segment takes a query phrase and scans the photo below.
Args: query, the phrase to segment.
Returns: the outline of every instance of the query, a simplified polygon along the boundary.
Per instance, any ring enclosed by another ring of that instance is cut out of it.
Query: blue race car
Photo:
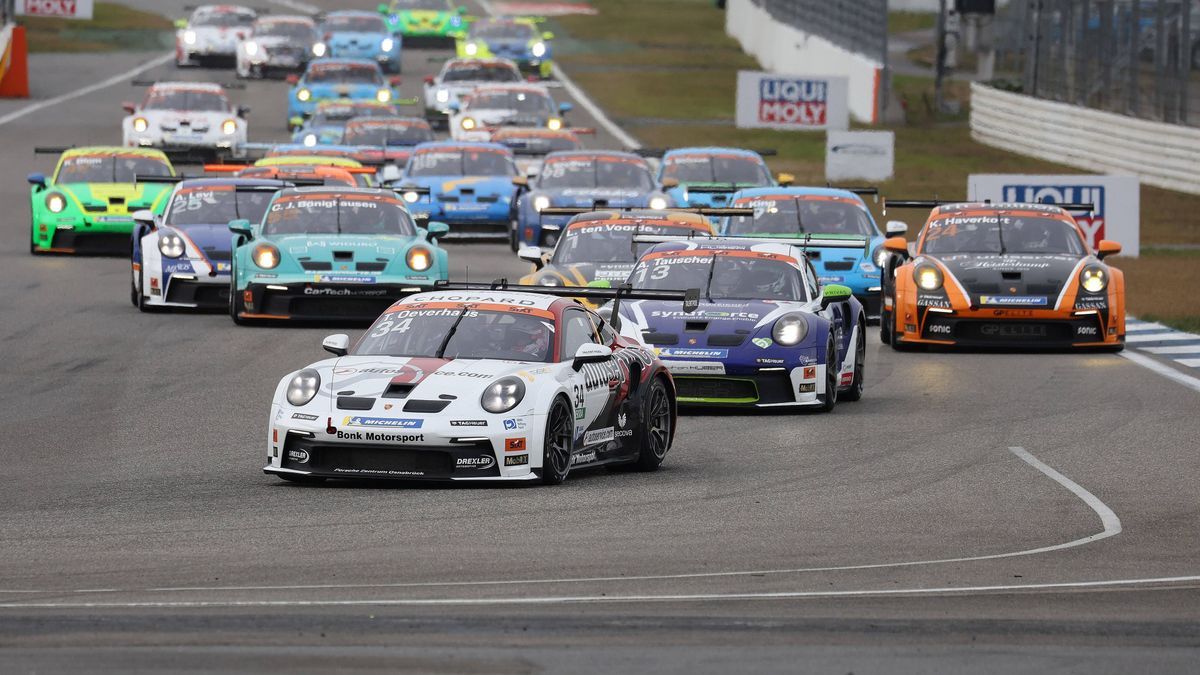
[[[417,217],[426,216],[431,220],[451,224],[451,237],[466,238],[506,238],[511,227],[514,197],[518,186],[525,179],[518,174],[512,153],[507,147],[498,144],[449,141],[422,143],[414,148],[401,180],[396,183],[396,188],[409,203],[409,207]],[[415,186],[428,189],[428,195],[405,191],[404,186]]]
[[[292,131],[303,126],[306,120],[315,114],[321,101],[335,101],[340,103],[357,102],[374,102],[393,106],[398,101],[400,80],[395,77],[386,80],[378,65],[371,61],[347,59],[322,59],[310,63],[304,74],[298,77],[289,75],[288,81],[291,86],[288,96],[288,128]],[[366,114],[360,112],[345,118]]]
[[[754,216],[734,216],[723,219],[720,229],[721,235],[743,237],[802,238],[806,235],[813,234],[848,240],[867,240],[866,248],[862,252],[837,248],[809,247],[806,255],[814,265],[821,283],[833,283],[847,286],[864,307],[869,321],[878,321],[880,314],[880,270],[887,253],[883,247],[885,235],[881,233],[867,206],[858,193],[874,193],[873,189],[850,190],[830,188],[796,187],[775,187],[741,190],[732,196],[732,207],[753,209]],[[892,222],[887,225],[886,237],[901,236],[908,230],[904,223]]]
[[[482,18],[471,24],[466,35],[456,40],[456,54],[458,58],[504,58],[515,62],[522,73],[530,74],[545,79],[550,78],[553,68],[551,41],[554,37],[552,33],[539,31],[538,24],[540,19],[525,17]]]
[[[635,289],[701,288],[699,310],[688,315],[666,302],[644,300],[622,303],[615,323],[623,335],[653,347],[672,373],[680,405],[740,407],[808,407],[830,412],[839,400],[859,400],[863,392],[865,361],[865,314],[846,286],[821,286],[802,249],[783,240],[711,239],[682,240],[677,237],[637,236],[634,242],[658,242],[643,253],[628,280]],[[820,241],[820,245],[849,246],[846,242]]]
[[[309,146],[339,144],[346,125],[350,120],[359,117],[395,117],[399,114],[396,106],[390,103],[381,103],[375,100],[342,101],[338,100],[327,100],[318,104],[313,113],[293,135],[292,142]]]
[[[386,22],[377,12],[346,10],[326,13],[318,29],[326,49],[326,55],[335,58],[363,59],[375,62],[387,73],[397,74],[401,72],[402,39],[400,34],[389,29]]]
[[[781,174],[777,179],[773,177],[761,154],[752,150],[716,147],[693,147],[669,150],[663,154],[657,179],[671,198],[673,207],[726,207],[732,194],[740,189],[790,184],[794,179],[791,175]]]
[[[165,308],[223,309],[227,308],[231,263],[231,238],[228,228],[229,221],[243,218],[257,221],[261,218],[275,192],[292,184],[275,180],[223,178],[183,179],[178,177],[141,177],[143,181],[177,183],[168,198],[163,212],[139,211],[134,214],[135,226],[132,241],[132,276],[131,300],[139,310],[148,311]]]
[[[572,215],[544,215],[540,212],[550,207],[620,208],[639,207],[660,210],[668,206],[668,197],[658,190],[649,165],[639,156],[627,152],[587,150],[579,151],[553,152],[547,155],[536,177],[529,181],[529,191],[521,194],[517,201],[517,219],[509,240],[515,252],[521,245],[553,247]]]

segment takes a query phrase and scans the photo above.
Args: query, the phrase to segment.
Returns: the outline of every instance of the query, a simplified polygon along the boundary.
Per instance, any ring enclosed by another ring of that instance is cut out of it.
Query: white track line
[[[655,595],[600,595],[494,598],[367,599],[345,600],[249,600],[138,602],[102,602],[0,603],[0,609],[74,609],[191,608],[375,606],[477,606],[641,603],[852,598],[1020,593],[1035,591],[1067,591],[1079,589],[1121,589],[1149,585],[1193,585],[1200,581],[1200,576],[1186,576],[1026,584],[894,589],[874,589],[835,591],[816,591]]]
[[[1174,345],[1158,347],[1145,347],[1139,349],[1142,351],[1155,354],[1187,354],[1196,353],[1200,354],[1200,340],[1197,344],[1189,345]]]
[[[1143,334],[1127,335],[1126,340],[1127,343],[1145,342],[1168,341],[1197,340],[1197,336],[1189,333],[1177,332],[1170,332],[1166,333],[1149,333]]]
[[[159,587],[128,591],[150,593],[163,592],[262,591],[407,588],[460,587],[649,581],[777,575],[893,568],[980,561],[1033,555],[1076,547],[1113,536],[1121,532],[1121,522],[1114,512],[1091,493],[1020,447],[1013,447],[1008,450],[1026,463],[1069,490],[1087,504],[1101,520],[1102,531],[1082,538],[1054,545],[1012,552],[965,557],[912,561],[841,566],[656,575],[622,576],[551,579],[521,579],[484,581],[357,584],[331,584],[264,586]],[[0,593],[83,593],[77,590],[56,591],[0,590]],[[117,592],[114,588],[102,592]]]
[[[1149,357],[1127,349],[1119,354],[1123,357],[1195,391],[1200,392],[1200,379],[1178,371]]]
[[[174,58],[174,52],[168,52],[133,69],[80,89],[48,99],[31,104],[0,117],[0,125],[3,125],[42,109],[56,105],[100,90],[118,84],[150,69],[164,64]]]
[[[1157,323],[1147,322],[1139,322],[1135,323],[1127,320],[1126,333],[1135,332],[1159,330],[1169,330],[1169,327]]]
[[[1175,363],[1176,362],[1188,367],[1200,367],[1200,358],[1185,358],[1183,359],[1175,359]]]
[[[628,149],[635,150],[642,147],[640,142],[610,119],[602,109],[579,87],[571,79],[555,62],[552,66],[552,74],[562,85],[569,95],[577,101],[609,134],[613,136]],[[482,9],[491,16],[497,16],[496,11],[489,0],[476,0]]]

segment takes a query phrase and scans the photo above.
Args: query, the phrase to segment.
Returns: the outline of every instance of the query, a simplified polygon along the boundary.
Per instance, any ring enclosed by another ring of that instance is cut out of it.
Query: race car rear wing
[[[324,180],[296,178],[263,178],[255,180],[276,181],[280,186],[268,185],[235,185],[235,191],[241,192],[264,191],[277,191],[284,187],[302,187],[325,186]],[[135,183],[177,184],[189,180],[212,178],[205,176],[179,175],[174,176],[144,175],[135,174],[134,179]]]
[[[71,145],[73,146],[49,147],[42,147],[44,146],[35,147],[33,152],[36,154],[61,154],[69,150],[73,149],[78,146]]]
[[[746,237],[713,235],[712,240],[731,241],[746,243],[766,243],[797,247],[804,249],[819,248],[866,249],[870,242],[865,238],[837,238],[811,234],[807,234],[802,237],[791,238],[771,237]],[[695,237],[679,235],[637,235],[633,238],[635,243],[656,243],[675,242],[695,240]]]
[[[967,200],[911,199],[899,199],[895,200],[883,198],[882,212],[885,216],[888,208],[910,208],[931,209],[942,205],[951,204],[975,203],[985,205],[992,205],[993,201],[989,199],[977,202],[972,202]],[[1027,202],[1025,203],[1007,203],[1011,205],[1026,204],[1030,206],[1056,206],[1067,211],[1074,211],[1095,212],[1095,203],[1063,203],[1041,202]]]
[[[581,298],[602,302],[612,301],[610,325],[615,331],[620,332],[620,318],[619,307],[622,300],[642,300],[679,301],[683,303],[683,312],[691,313],[698,309],[701,292],[699,288],[679,290],[635,289],[629,284],[622,284],[614,288],[545,286],[534,284],[511,284],[503,277],[488,284],[435,281],[434,290],[455,290],[460,291],[483,290],[487,291],[498,290],[529,292],[560,297]]]
[[[369,167],[358,167],[340,166],[328,164],[309,164],[299,161],[292,165],[284,164],[263,166],[228,164],[208,164],[204,165],[204,171],[212,173],[234,173],[254,168],[282,168],[290,166],[304,166],[327,167],[341,170],[351,174],[367,174],[374,175],[376,170]]]
[[[669,148],[661,148],[644,147],[633,150],[634,153],[643,157],[656,158],[660,158],[670,150]],[[764,157],[771,156],[777,156],[779,152],[775,149],[751,149],[750,151],[755,152],[759,155]]]
[[[239,82],[224,83],[214,82],[205,82],[197,81],[196,84],[215,84],[227,90],[242,90],[246,89],[246,84]],[[157,84],[159,80],[147,80],[135,79],[130,82],[130,85],[136,87],[151,87]]]
[[[555,216],[568,215],[576,215],[600,211],[628,212],[635,211],[651,211],[655,210],[648,207],[615,207],[595,205],[591,208],[587,207],[548,207],[541,210],[538,214]],[[753,216],[754,210],[750,208],[715,207],[671,207],[664,209],[658,209],[656,211],[694,213],[709,216]]]
[[[878,203],[879,199],[879,191],[877,187],[869,186],[837,186],[827,183],[826,188],[847,191],[860,196],[872,196],[874,202]]]

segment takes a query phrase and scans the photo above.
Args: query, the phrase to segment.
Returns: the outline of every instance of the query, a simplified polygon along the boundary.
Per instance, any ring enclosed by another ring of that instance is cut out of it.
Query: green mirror
[[[433,241],[443,237],[449,232],[450,228],[449,224],[442,222],[430,221],[425,228],[428,234],[428,238]]]
[[[852,297],[852,292],[850,288],[846,286],[837,284],[830,284],[823,287],[822,291],[821,306],[824,308],[833,303],[847,300]]]
[[[609,289],[612,288],[612,281],[604,279],[602,280],[593,280],[587,284],[588,287]]]

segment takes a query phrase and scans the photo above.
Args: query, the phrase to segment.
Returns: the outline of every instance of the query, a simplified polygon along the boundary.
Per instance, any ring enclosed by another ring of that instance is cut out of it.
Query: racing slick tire
[[[826,374],[825,393],[824,397],[821,401],[820,412],[830,413],[836,406],[838,397],[838,383],[839,381],[838,370],[834,362],[836,358],[836,346],[832,334],[828,337],[826,356],[826,366],[825,370]]]
[[[513,253],[517,253],[520,249],[519,232],[519,224],[515,219],[510,223],[509,232],[509,241],[510,247]]]
[[[249,325],[250,322],[240,317],[240,313],[244,308],[241,301],[237,296],[234,280],[236,279],[236,267],[232,264],[230,272],[229,311],[230,317],[236,325],[242,326]]]
[[[865,372],[865,359],[866,351],[865,342],[864,317],[860,315],[858,327],[856,327],[857,339],[852,383],[847,389],[838,395],[845,401],[860,401],[864,392]]]
[[[546,427],[543,448],[542,468],[540,476],[542,484],[553,485],[561,484],[570,472],[574,430],[574,417],[572,409],[566,399],[560,396],[554,400],[547,415]]]
[[[880,339],[883,344],[891,344],[892,338],[891,330],[894,320],[889,313],[881,311],[880,320]]]
[[[670,395],[661,377],[654,377],[644,397],[643,421],[638,456],[631,466],[638,471],[647,472],[657,471],[670,447],[671,437],[671,408]]]
[[[131,294],[130,296],[131,302],[135,308],[141,309],[139,301],[141,295],[138,288],[131,275],[130,280],[131,290]],[[139,276],[140,274],[140,267],[139,269]]]

